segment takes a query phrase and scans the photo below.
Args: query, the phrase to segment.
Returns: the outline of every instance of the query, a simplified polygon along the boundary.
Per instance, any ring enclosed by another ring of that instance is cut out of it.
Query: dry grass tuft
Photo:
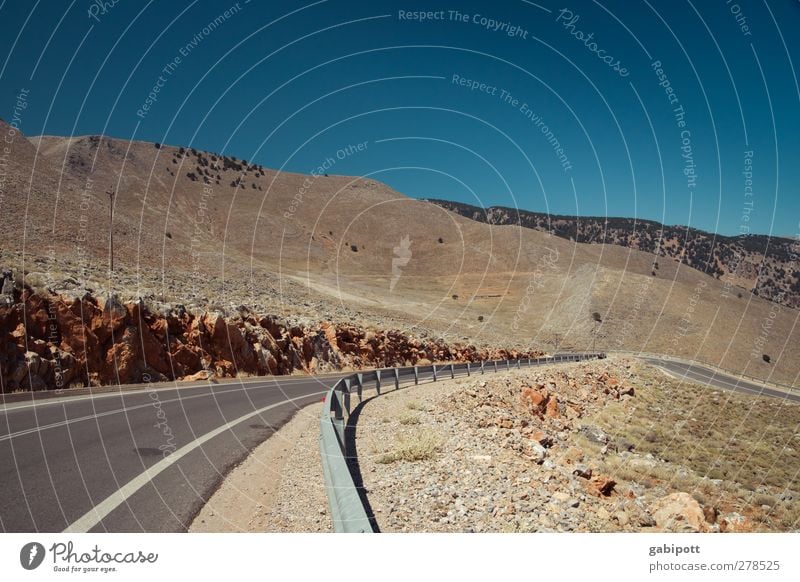
[[[412,435],[399,437],[395,447],[392,451],[379,455],[376,460],[377,463],[388,464],[399,461],[414,462],[427,460],[433,458],[438,450],[441,448],[441,441],[435,434],[428,432],[420,432]]]

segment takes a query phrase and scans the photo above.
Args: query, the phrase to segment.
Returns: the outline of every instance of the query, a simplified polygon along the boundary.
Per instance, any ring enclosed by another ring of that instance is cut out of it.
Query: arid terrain
[[[735,288],[729,292],[737,293],[752,293],[790,307],[800,307],[800,267],[797,262],[800,251],[800,241],[786,238],[744,234],[733,237],[712,234],[697,229],[677,226],[667,226],[653,221],[622,218],[582,217],[579,221],[573,217],[549,215],[511,208],[497,207],[481,208],[465,204],[440,200],[430,200],[438,205],[474,220],[501,225],[517,225],[549,233],[575,242],[599,244],[613,244],[654,253],[652,276],[658,276],[659,259],[678,261],[714,277]]]
[[[797,483],[799,405],[782,400],[724,392],[675,380],[633,359],[618,357],[596,362],[556,366],[454,380],[392,392],[367,402],[359,416],[357,439],[360,469],[380,531],[482,532],[641,531],[712,532],[794,531],[798,528]]]
[[[60,328],[51,342],[29,319],[35,312],[34,299],[80,313],[81,326],[93,325],[86,317],[102,317],[108,303],[126,306],[125,328],[137,327],[131,304],[141,304],[154,319],[185,318],[176,340],[187,347],[192,323],[219,316],[241,331],[266,317],[290,329],[297,323],[317,333],[323,324],[358,328],[364,334],[387,334],[393,329],[407,338],[483,349],[644,351],[682,356],[776,382],[795,383],[800,355],[797,309],[753,295],[688,265],[631,245],[581,243],[517,225],[487,224],[401,194],[376,181],[357,177],[294,174],[269,169],[229,156],[160,144],[124,141],[103,136],[26,138],[18,133],[3,163],[3,228],[17,235],[5,237],[0,253],[0,266],[13,272],[14,293],[8,294],[2,324],[4,370],[19,369],[36,349],[52,364],[51,347],[67,352],[81,349]],[[116,381],[104,371],[112,345],[108,343],[80,380]],[[270,369],[246,354],[244,364],[208,354],[230,364],[229,368],[255,374]],[[198,351],[185,371],[209,368]],[[122,341],[134,341],[137,331],[123,331]],[[113,231],[114,269],[110,270],[110,235]],[[315,370],[309,359],[291,369]],[[165,345],[173,361],[177,352]],[[181,376],[158,370],[166,378]]]

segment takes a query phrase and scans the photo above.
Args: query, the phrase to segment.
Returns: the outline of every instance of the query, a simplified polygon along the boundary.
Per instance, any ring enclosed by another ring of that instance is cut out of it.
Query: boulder
[[[587,484],[587,490],[593,495],[600,497],[608,497],[613,493],[616,483],[612,478],[599,474],[594,474],[589,480]]]
[[[675,532],[708,532],[709,528],[702,507],[690,494],[683,492],[678,492],[659,499],[652,505],[651,512],[658,526],[664,530]]]

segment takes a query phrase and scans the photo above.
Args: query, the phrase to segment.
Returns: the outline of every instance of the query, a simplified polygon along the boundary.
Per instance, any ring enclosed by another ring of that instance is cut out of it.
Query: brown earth
[[[665,225],[654,221],[613,217],[580,217],[556,216],[503,207],[482,208],[455,202],[440,200],[430,200],[442,207],[475,220],[498,225],[517,225],[546,232],[577,242],[595,244],[612,244],[645,251],[654,255],[652,277],[660,270],[659,261],[677,261],[721,280],[735,294],[752,293],[789,307],[800,308],[800,266],[797,261],[800,254],[800,241],[795,239],[757,235],[722,236],[687,227]]]
[[[736,291],[724,282],[679,261],[661,260],[651,251],[610,244],[583,244],[517,225],[484,224],[424,201],[411,199],[374,180],[357,177],[294,174],[273,170],[228,156],[179,147],[94,136],[26,138],[17,134],[6,169],[4,208],[0,223],[7,235],[0,248],[0,263],[45,298],[51,291],[69,298],[118,296],[122,302],[143,300],[153,312],[175,310],[180,304],[196,319],[211,311],[234,317],[241,306],[255,313],[304,320],[310,325],[321,320],[379,330],[391,329],[484,347],[501,346],[511,349],[633,350],[677,355],[773,381],[794,383],[800,368],[800,310]],[[114,271],[109,271],[109,192],[113,192]],[[130,349],[118,348],[120,359],[130,359]],[[126,340],[130,345],[138,339],[131,331]]]

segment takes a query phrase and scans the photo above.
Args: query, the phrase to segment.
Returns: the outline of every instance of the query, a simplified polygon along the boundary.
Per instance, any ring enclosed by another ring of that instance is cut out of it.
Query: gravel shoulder
[[[219,488],[196,517],[189,529],[190,532],[246,532],[250,533],[271,532],[331,532],[332,528],[319,450],[319,421],[323,403],[315,403],[298,411],[294,417],[251,453],[242,463],[229,473]]]

